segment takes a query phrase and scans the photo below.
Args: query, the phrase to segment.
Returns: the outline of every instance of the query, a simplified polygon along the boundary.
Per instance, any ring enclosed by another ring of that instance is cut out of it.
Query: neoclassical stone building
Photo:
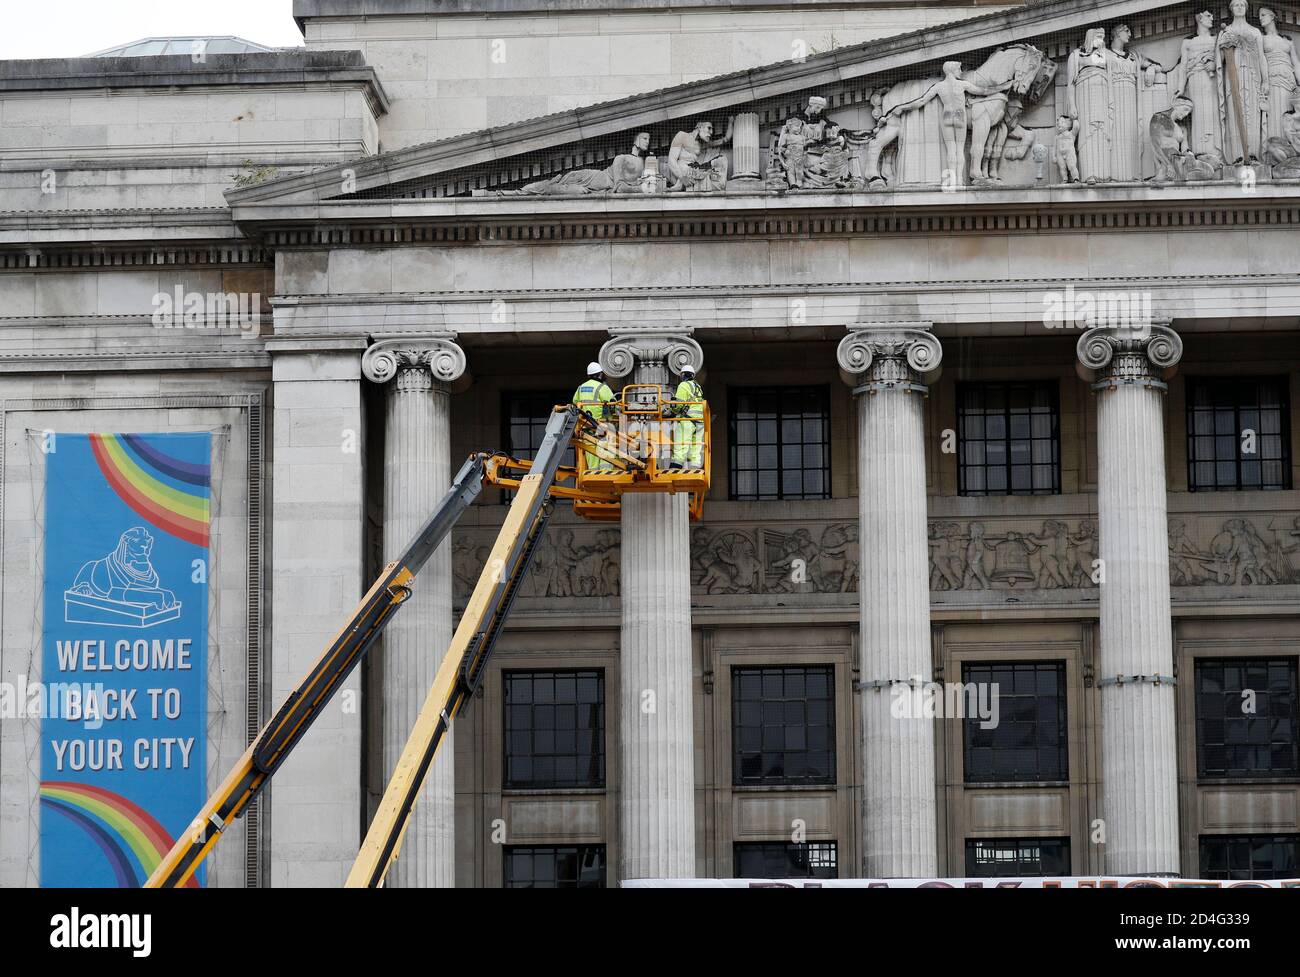
[[[712,486],[700,522],[689,521],[685,496],[628,498],[617,522],[588,522],[559,505],[484,685],[438,759],[391,885],[617,884],[621,878],[1168,874],[1229,879],[1300,876],[1300,496],[1295,435],[1300,394],[1300,126],[1295,105],[1300,8],[1114,0],[1010,5],[762,2],[294,0],[306,49],[0,63],[0,635],[0,682],[39,681],[49,614],[44,588],[48,432],[212,432],[205,776],[212,787],[316,658],[379,568],[419,526],[471,450],[532,451],[552,405],[566,401],[596,358],[612,382],[665,382],[684,361],[698,367],[712,417]],[[369,660],[209,861],[207,885],[339,885],[509,502],[492,489],[472,508]],[[40,719],[0,721],[0,886],[39,884],[44,802]]]

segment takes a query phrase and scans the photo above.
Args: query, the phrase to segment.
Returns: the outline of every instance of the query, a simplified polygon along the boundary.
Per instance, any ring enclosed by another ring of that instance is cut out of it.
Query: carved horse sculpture
[[[962,78],[984,89],[999,89],[994,95],[972,97],[970,101],[969,126],[971,135],[970,177],[975,185],[991,183],[989,168],[990,139],[1004,123],[1008,94],[1020,97],[1025,103],[1038,102],[1052,81],[1058,66],[1045,53],[1027,44],[1014,44],[996,50],[979,68],[963,73]],[[897,140],[902,128],[899,116],[893,109],[911,100],[916,91],[914,82],[899,82],[884,95],[880,106],[881,118],[864,154],[865,176],[870,187],[878,188],[886,184],[880,173],[881,153]]]

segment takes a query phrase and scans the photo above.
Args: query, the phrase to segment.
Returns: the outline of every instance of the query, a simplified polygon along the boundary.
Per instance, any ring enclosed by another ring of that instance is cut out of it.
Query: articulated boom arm
[[[483,572],[476,585],[405,746],[346,883],[349,888],[381,886],[392,863],[396,860],[412,811],[437,752],[455,716],[482,681],[488,657],[501,630],[549,517],[550,503],[562,453],[572,439],[580,448],[594,442],[595,422],[571,408],[554,412],[532,464],[513,463],[529,473],[508,483],[517,486],[515,496]]]
[[[410,596],[414,578],[482,489],[486,464],[481,454],[468,459],[432,516],[398,559],[388,564],[308,675],[293,692],[247,750],[178,840],[153,870],[145,887],[178,887],[185,884],[220,837],[227,825],[247,809],[369,648],[374,644],[399,606]]]
[[[230,822],[248,808],[411,593],[415,578],[486,483],[513,489],[516,493],[487,563],[470,598],[347,881],[349,887],[380,887],[399,851],[411,811],[446,732],[461,707],[480,685],[491,650],[503,626],[549,517],[552,496],[616,512],[620,495],[626,490],[677,490],[672,483],[655,486],[645,480],[656,478],[655,461],[638,441],[568,404],[552,413],[535,459],[526,462],[498,454],[472,454],[432,516],[397,560],[387,565],[316,664],[257,737],[171,849],[151,871],[146,887],[180,887],[189,880]],[[579,467],[562,467],[559,460],[570,442],[578,451]],[[600,458],[599,471],[584,468],[583,459]],[[703,492],[693,495],[693,512]]]

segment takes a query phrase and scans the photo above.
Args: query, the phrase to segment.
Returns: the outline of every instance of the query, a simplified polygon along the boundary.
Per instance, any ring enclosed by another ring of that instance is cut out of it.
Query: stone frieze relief
[[[1100,579],[1098,524],[1093,516],[1032,518],[936,518],[929,521],[930,589],[935,594],[984,591],[1047,592],[1097,588]],[[856,520],[827,519],[795,522],[704,524],[691,529],[691,590],[696,597],[823,595],[858,594],[860,549]],[[1300,515],[1264,512],[1245,515],[1171,513],[1169,520],[1169,567],[1172,586],[1249,588],[1300,584]],[[519,594],[520,598],[617,599],[620,591],[620,533],[614,526],[554,524],[547,531]],[[489,553],[495,529],[482,527],[456,533],[453,545],[454,586],[458,604],[468,596]],[[869,551],[867,558],[888,558]]]

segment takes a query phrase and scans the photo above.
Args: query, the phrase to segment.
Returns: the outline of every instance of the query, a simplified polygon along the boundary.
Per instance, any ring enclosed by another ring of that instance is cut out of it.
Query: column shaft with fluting
[[[619,876],[623,879],[696,877],[695,798],[689,514],[687,495],[628,494],[621,499],[621,604],[619,718],[621,746],[619,817]],[[666,384],[671,396],[674,373],[687,363],[700,370],[703,355],[684,330],[617,335],[602,347],[599,360],[612,380]]]
[[[1106,873],[1122,875],[1179,873],[1178,796],[1174,671],[1169,574],[1162,377],[1177,363],[1182,347],[1173,331],[1155,326],[1141,338],[1131,338],[1120,330],[1091,330],[1080,339],[1080,360],[1095,371],[1097,404],[1100,627],[1096,673],[1100,706],[1102,825]]]
[[[756,179],[759,174],[760,138],[759,116],[755,113],[741,113],[734,116],[733,125],[732,152],[733,153],[732,172],[733,179]]]
[[[387,382],[385,416],[383,553],[386,561],[397,558],[428,519],[450,483],[450,403],[444,379],[434,378],[438,369],[446,379],[463,372],[463,354],[442,349],[443,340],[426,346],[415,342],[397,347],[372,346],[366,356],[367,376]],[[382,724],[384,777],[391,777],[452,637],[452,584],[449,539],[438,548],[418,576],[411,596],[389,623],[382,640]],[[387,876],[387,886],[414,888],[455,886],[454,773],[454,726],[445,736],[410,819],[399,858]],[[391,357],[375,369],[374,363],[386,353]]]
[[[937,369],[942,354],[938,343],[924,328],[879,326],[855,327],[840,345],[839,362],[857,383],[860,540],[865,555],[860,568],[860,624],[864,874],[869,877],[928,877],[937,873],[934,720],[914,709],[903,714],[891,707],[897,694],[911,695],[912,684],[932,681],[924,425],[925,387],[920,377]]]
[[[620,718],[622,753],[620,822],[621,878],[686,878],[695,876],[693,709],[688,515],[685,495],[635,494],[625,496],[622,503]]]

